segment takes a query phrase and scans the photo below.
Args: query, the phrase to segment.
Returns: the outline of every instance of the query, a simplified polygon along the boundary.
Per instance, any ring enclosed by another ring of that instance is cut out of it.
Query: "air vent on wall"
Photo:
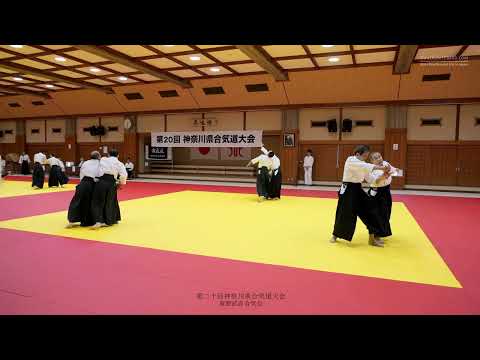
[[[90,132],[90,129],[92,128],[88,127],[87,128],[83,128],[83,131],[86,132]]]
[[[45,105],[46,104],[42,101],[32,101],[32,105],[37,106]]]
[[[371,120],[359,120],[355,121],[355,126],[373,126],[373,121]]]
[[[143,97],[141,93],[125,93],[124,96],[129,100],[134,100],[143,99]]]
[[[31,129],[31,134],[39,134],[40,133],[40,129]]]
[[[421,121],[421,126],[441,126],[441,118],[427,118],[429,119],[422,118]]]
[[[480,118],[475,118],[475,126],[480,126]]]
[[[4,132],[5,134],[9,134],[13,135],[13,130],[5,130]]]
[[[422,81],[442,81],[449,80],[450,78],[450,73],[446,74],[440,74],[424,75]]]
[[[325,127],[327,126],[327,122],[325,121],[316,121],[312,120],[311,122],[311,126],[312,128],[315,127]]]
[[[113,127],[108,127],[108,131],[118,131],[118,126],[111,126]]]
[[[261,83],[263,84],[249,84],[245,85],[246,88],[248,92],[257,92],[268,91],[269,89],[267,84],[265,83]]]
[[[208,88],[203,88],[205,95],[223,94],[225,94],[223,87],[206,87]]]
[[[52,133],[61,133],[61,128],[52,128]]]
[[[3,130],[0,130],[0,138],[4,136],[4,134]]]
[[[20,107],[22,106],[18,103],[9,103],[8,105],[11,107]]]
[[[159,95],[162,97],[177,97],[179,96],[176,90],[166,90],[164,91],[159,91]]]

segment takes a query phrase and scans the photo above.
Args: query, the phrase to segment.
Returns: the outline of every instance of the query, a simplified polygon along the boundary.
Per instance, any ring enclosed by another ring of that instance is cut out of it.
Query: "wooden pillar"
[[[76,119],[74,118],[72,119],[66,119],[65,122],[65,161],[77,163],[79,161],[77,148],[76,133]]]
[[[26,135],[25,124],[25,120],[21,119],[17,119],[16,122],[16,129],[15,133],[16,141],[16,152],[20,155],[23,151],[27,152],[26,145]]]
[[[403,170],[403,177],[394,177],[391,185],[393,189],[403,189],[405,185],[406,172],[409,170],[406,169],[407,161],[407,106],[402,106],[394,105],[387,108],[387,115],[385,131],[384,159],[391,163],[394,166]]]
[[[298,163],[299,145],[298,114],[298,109],[294,109],[292,110],[284,110],[282,113],[282,124],[281,149],[281,158],[282,180],[283,184],[297,184],[298,171],[299,161]],[[285,134],[294,134],[294,146],[285,146],[284,142]]]
[[[137,117],[134,115],[125,116],[125,120],[129,119],[131,124],[129,128],[124,128],[124,138],[123,155],[121,161],[125,163],[128,157],[133,163],[137,172],[139,168],[138,155],[138,149],[137,126]]]

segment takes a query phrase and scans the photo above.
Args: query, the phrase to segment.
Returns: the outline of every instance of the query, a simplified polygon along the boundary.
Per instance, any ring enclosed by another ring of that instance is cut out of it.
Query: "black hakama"
[[[95,224],[92,214],[91,208],[92,202],[92,196],[95,186],[95,182],[93,178],[85,176],[76,187],[75,194],[70,203],[68,211],[68,222],[73,223],[80,222],[80,226],[91,226]]]
[[[281,190],[282,180],[281,169],[279,168],[276,170],[274,170],[271,178],[269,184],[268,192],[269,196],[268,197],[272,199],[275,198],[280,198],[281,196]]]
[[[21,173],[24,175],[29,175],[30,173],[29,164],[27,160],[23,160],[21,164]]]
[[[257,179],[256,184],[257,192],[258,196],[262,196],[266,198],[268,197],[269,177],[268,172],[268,168],[264,166],[258,169],[257,170]]]
[[[64,171],[61,170],[60,172],[59,181],[60,184],[63,185],[67,184],[69,182],[69,178],[67,176]]]
[[[117,188],[115,179],[113,175],[106,174],[99,178],[99,180],[95,185],[92,197],[91,211],[93,216],[94,223],[104,223],[107,225],[115,225],[120,219],[120,210],[117,197]]]
[[[390,185],[376,188],[370,188],[368,192],[369,196],[369,201],[372,215],[375,219],[375,221],[378,225],[378,230],[376,231],[373,229],[369,229],[369,233],[373,234],[378,237],[387,237],[392,235],[390,223],[391,212],[392,206],[392,199],[390,189]]]
[[[44,180],[45,174],[44,170],[41,164],[37,162],[36,162],[33,167],[32,182],[32,187],[37,186],[35,187],[42,188],[43,188],[44,184]]]
[[[52,166],[51,166],[49,174],[48,185],[50,187],[57,187],[62,184],[61,180],[62,178],[61,169],[58,165],[54,165]]]
[[[128,175],[128,179],[132,179],[133,177],[133,170],[126,169]]]
[[[344,240],[351,241],[355,231],[357,219],[357,215],[367,227],[370,232],[374,233],[378,232],[378,225],[375,218],[372,214],[371,204],[368,195],[364,192],[360,183],[356,183],[344,182],[338,194],[338,200],[333,235]]]

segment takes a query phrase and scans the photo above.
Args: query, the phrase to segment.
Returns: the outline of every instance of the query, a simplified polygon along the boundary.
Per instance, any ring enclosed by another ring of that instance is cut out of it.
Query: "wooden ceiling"
[[[367,66],[394,65],[402,46],[398,45],[95,45],[0,45],[0,96],[9,96],[21,94],[34,94],[45,97],[51,92],[88,88],[111,94],[112,88],[128,84],[142,84],[158,82],[171,82],[186,88],[192,87],[191,80],[270,73],[277,80],[288,80],[288,73],[298,71]],[[419,45],[412,62],[419,62],[434,58],[443,58],[449,61],[461,55],[475,58],[480,57],[480,45]]]

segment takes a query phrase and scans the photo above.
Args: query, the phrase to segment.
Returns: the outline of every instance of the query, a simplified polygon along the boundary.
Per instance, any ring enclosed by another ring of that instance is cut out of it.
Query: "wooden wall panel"
[[[404,177],[393,177],[391,187],[396,189],[401,188],[405,185],[405,171],[407,163],[407,129],[403,128],[397,129],[385,129],[385,143],[383,157],[386,161],[390,162],[394,167],[404,170]],[[398,150],[394,150],[393,147],[394,143],[398,145]]]
[[[124,116],[116,116],[114,117],[100,117],[100,124],[105,127],[106,131],[105,136],[100,136],[100,141],[106,143],[114,143],[123,142],[124,138]],[[116,127],[119,129],[116,131],[109,131],[107,127]]]
[[[385,128],[387,109],[384,105],[377,107],[346,107],[342,109],[342,113],[343,119],[349,119],[353,121],[352,128],[352,132],[349,133],[345,132],[341,135],[343,140],[356,140],[360,141],[369,140],[383,140],[385,136]],[[373,120],[373,126],[355,126],[355,120]]]
[[[442,140],[451,141],[455,140],[456,116],[456,105],[433,105],[429,106],[408,106],[407,125],[407,140]],[[441,126],[421,126],[421,118],[441,118]]]
[[[46,141],[49,143],[64,143],[65,141],[66,129],[66,120],[62,119],[47,119],[46,122]],[[59,133],[54,133],[53,130],[54,128],[58,128],[62,131]]]
[[[457,182],[457,145],[432,145],[430,148],[430,160],[429,164],[431,168],[430,172],[431,176],[430,181],[427,183],[433,185],[456,186]]]
[[[98,137],[90,136],[90,132],[86,132],[85,133],[84,128],[88,128],[92,126],[98,126],[99,124],[99,117],[91,117],[87,118],[78,118],[76,122],[76,134],[77,142],[80,143],[89,143],[96,142],[98,141]]]
[[[406,179],[406,184],[424,185],[428,184],[430,177],[431,179],[429,161],[430,163],[430,147],[427,145],[408,145],[407,150],[407,167],[405,171]]]
[[[476,125],[476,119],[480,119],[480,104],[469,104],[467,105],[461,105],[460,108],[459,133],[459,140],[480,140],[480,125]]]
[[[165,131],[165,114],[156,114],[154,115],[142,115],[138,116],[137,124],[137,128],[138,132],[143,133],[157,132],[161,132]]]
[[[458,186],[471,186],[480,187],[480,145],[458,145],[458,166],[460,170],[458,174]]]
[[[265,111],[246,111],[246,130],[257,130],[261,129],[266,130],[281,130],[282,126],[282,112],[278,110],[269,110]]]
[[[313,167],[312,181],[337,181],[337,150],[339,145],[336,143],[331,144],[301,144],[300,146],[298,171],[299,179],[304,180],[304,175],[303,160],[308,149],[312,150],[315,161]]]
[[[45,143],[46,141],[46,136],[45,132],[46,122],[45,120],[26,120],[25,126],[26,134],[26,142],[29,143]],[[32,134],[32,129],[38,129],[39,133]]]

